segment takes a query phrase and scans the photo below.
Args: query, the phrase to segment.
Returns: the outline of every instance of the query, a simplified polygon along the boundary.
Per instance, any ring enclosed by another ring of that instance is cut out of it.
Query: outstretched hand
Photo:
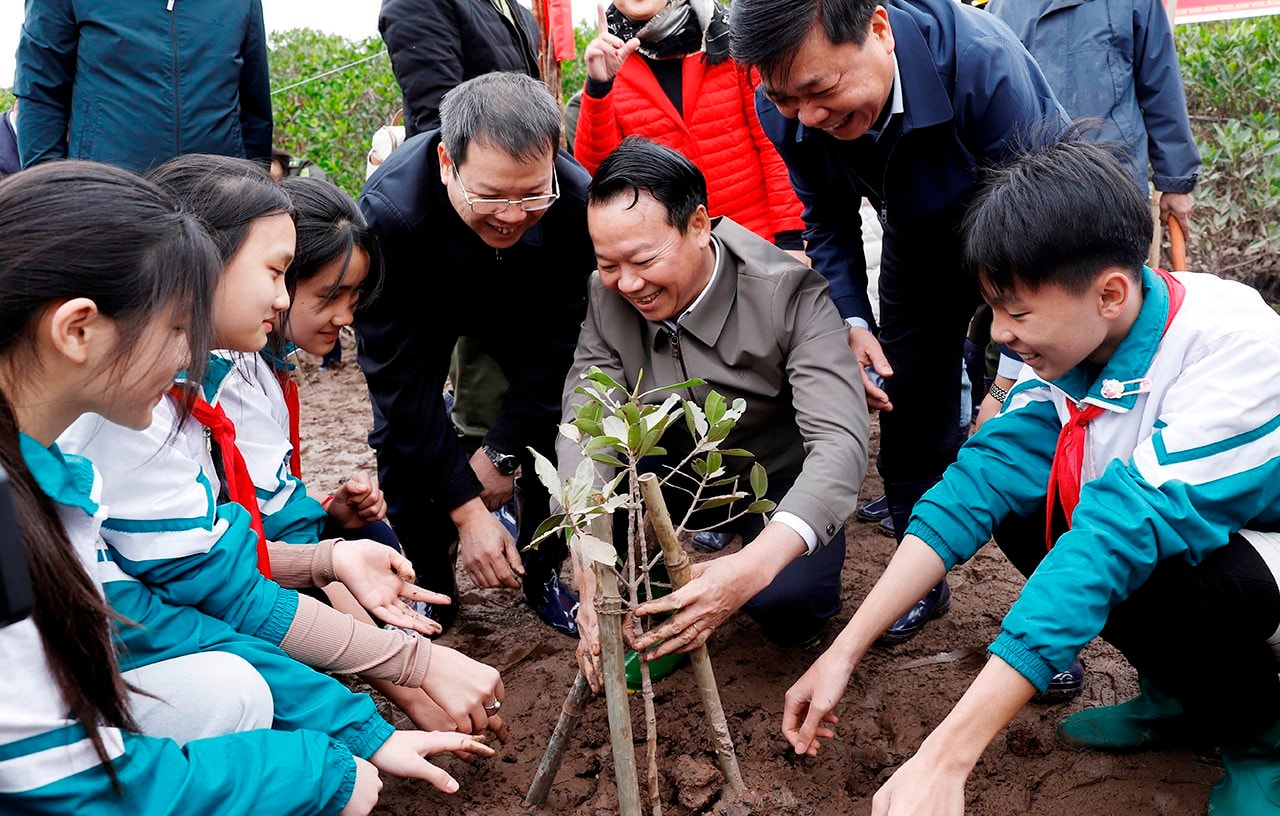
[[[629,646],[644,654],[646,660],[652,660],[671,653],[692,651],[705,644],[713,632],[759,590],[758,577],[740,552],[692,565],[692,578],[688,584],[668,595],[648,601],[636,608],[634,614],[643,617],[669,612],[675,613],[667,620],[636,638],[630,626],[622,627]]]
[[[857,327],[849,329],[849,346],[861,371],[867,404],[870,410],[891,411],[893,407],[885,391],[874,384],[870,379],[865,370],[868,366],[872,368],[883,378],[893,376],[893,370],[882,350],[880,343],[868,329]]]
[[[814,756],[821,747],[820,739],[832,739],[836,734],[827,726],[839,723],[839,718],[832,712],[845,691],[854,667],[832,650],[827,650],[785,694],[782,730],[784,736],[797,754]]]
[[[494,755],[494,750],[473,736],[455,732],[395,731],[372,756],[369,761],[381,771],[395,776],[425,780],[446,793],[455,793],[459,786],[456,780],[442,769],[425,760],[426,756],[447,752],[472,756],[490,757]]]
[[[439,623],[413,611],[408,604],[412,600],[438,605],[451,603],[448,596],[423,589],[414,584],[415,574],[412,565],[402,554],[380,543],[368,540],[338,540],[333,549],[333,566],[336,579],[348,589],[360,605],[376,618],[392,625],[413,630],[429,636],[437,634],[442,630]]]
[[[633,37],[625,42],[609,32],[605,6],[598,3],[598,32],[596,38],[589,43],[584,53],[588,76],[592,79],[602,82],[612,80],[620,70],[622,65],[640,46],[640,41]]]

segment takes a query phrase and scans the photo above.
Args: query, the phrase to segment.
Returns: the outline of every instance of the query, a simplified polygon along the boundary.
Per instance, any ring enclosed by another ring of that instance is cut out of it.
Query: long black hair
[[[123,370],[147,327],[168,310],[180,310],[186,321],[192,366],[201,371],[211,336],[211,303],[219,267],[216,251],[200,225],[160,188],[128,172],[89,162],[63,161],[26,170],[0,182],[0,360],[10,391],[41,375],[34,361],[37,325],[50,306],[74,298],[90,298],[119,331],[113,364]],[[114,783],[118,781],[97,726],[102,724],[136,731],[112,645],[111,612],[78,559],[62,525],[54,502],[40,489],[21,455],[18,421],[11,405],[15,395],[0,388],[0,462],[9,473],[35,598],[33,614],[53,676],[73,717],[80,721]]]
[[[310,177],[289,177],[279,183],[294,204],[297,239],[294,259],[286,273],[286,286],[292,298],[299,283],[314,277],[335,261],[341,260],[340,284],[345,279],[353,252],[357,248],[362,249],[369,258],[369,272],[360,289],[360,303],[364,304],[376,296],[382,281],[382,261],[376,237],[353,200],[329,181]]]
[[[188,154],[170,160],[149,172],[147,178],[169,191],[204,224],[218,251],[224,265],[229,263],[245,242],[252,222],[259,218],[279,214],[295,215],[290,199],[262,166],[248,160],[208,154]]]

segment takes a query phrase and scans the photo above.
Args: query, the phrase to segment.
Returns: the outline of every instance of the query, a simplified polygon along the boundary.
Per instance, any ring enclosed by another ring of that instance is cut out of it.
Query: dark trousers
[[[419,586],[452,595],[457,602],[456,580],[455,576],[458,532],[445,506],[422,495],[416,502],[406,502],[389,509],[388,517],[407,555],[414,564]],[[531,462],[524,463],[522,474],[516,481],[516,497],[518,532],[516,542],[528,574],[542,574],[559,566],[567,554],[567,547],[562,537],[554,536],[540,543],[537,550],[526,549],[540,523],[550,516],[550,496],[534,475]]]
[[[1248,738],[1280,718],[1280,666],[1267,640],[1280,625],[1280,591],[1264,561],[1244,537],[1234,533],[1225,546],[1213,551],[1196,566],[1176,557],[1161,561],[1145,583],[1112,610],[1100,636],[1117,648],[1142,676],[1177,697],[1192,720],[1205,734],[1230,742]],[[1043,509],[1029,517],[1010,518],[995,531],[995,541],[1020,573],[1029,577],[1046,554]]]
[[[765,589],[747,601],[741,610],[759,625],[769,639],[781,646],[794,646],[804,643],[820,632],[826,622],[841,610],[841,574],[847,549],[843,526],[830,541],[817,549],[812,555],[799,557],[786,566]],[[766,523],[762,514],[750,514],[715,530],[742,535],[744,547],[750,547]],[[688,508],[688,495],[670,488],[663,493],[675,525],[679,524]],[[694,514],[690,521],[690,528],[702,528],[727,518],[733,509],[723,507]],[[619,552],[626,554],[626,513],[619,510],[614,517],[614,543]],[[771,484],[768,498],[779,502],[790,487],[790,483],[781,485]],[[659,580],[667,581],[664,569]]]
[[[880,413],[880,450],[877,461],[899,542],[906,530],[914,503],[939,479],[962,445],[959,387],[966,334],[979,299],[974,279],[957,269],[904,270],[886,264],[879,281],[881,317],[879,340],[894,373],[884,384],[894,410]]]
[[[394,530],[385,520],[376,522],[357,528],[345,528],[330,519],[325,524],[321,534],[321,539],[340,538],[351,540],[364,539],[376,541],[399,552],[404,552]]]

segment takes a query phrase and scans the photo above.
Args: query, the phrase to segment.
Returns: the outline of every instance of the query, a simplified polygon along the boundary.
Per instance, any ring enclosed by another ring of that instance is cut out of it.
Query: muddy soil
[[[815,651],[777,649],[746,617],[728,622],[708,644],[744,775],[755,796],[748,802],[734,802],[722,790],[690,672],[682,670],[658,685],[657,702],[665,814],[693,814],[866,814],[873,794],[951,708],[984,663],[985,651],[1022,581],[993,546],[952,574],[953,609],[913,641],[891,650],[874,649],[855,676],[839,708],[838,736],[814,758],[795,758],[779,735],[783,694],[847,621],[891,555],[893,542],[870,525],[851,521],[847,528],[849,553],[844,570],[844,609]],[[400,816],[435,814],[601,816],[617,812],[604,700],[592,700],[546,805],[534,811],[521,804],[575,673],[574,642],[548,628],[511,591],[474,589],[463,576],[462,608],[456,625],[441,641],[500,669],[508,694],[503,708],[512,738],[493,759],[469,766],[451,757],[440,761],[461,782],[461,792],[449,797],[422,783],[388,779],[376,813]],[[1208,788],[1221,776],[1215,759],[1184,752],[1159,752],[1120,756],[1069,752],[1056,746],[1053,727],[1062,716],[1082,708],[1122,701],[1137,691],[1134,671],[1113,649],[1096,642],[1083,653],[1089,677],[1085,694],[1067,705],[1027,707],[993,743],[973,773],[966,790],[967,813],[976,816],[1032,813],[1053,816],[1152,814],[1186,816],[1205,813]],[[322,497],[353,469],[374,467],[374,457],[365,442],[370,416],[363,379],[348,347],[346,364],[336,371],[318,371],[313,361],[304,361],[302,445],[308,485]],[[862,488],[864,497],[879,495],[880,483],[873,473]],[[408,720],[383,703],[385,716],[402,727]],[[644,740],[639,700],[634,701],[635,731]]]

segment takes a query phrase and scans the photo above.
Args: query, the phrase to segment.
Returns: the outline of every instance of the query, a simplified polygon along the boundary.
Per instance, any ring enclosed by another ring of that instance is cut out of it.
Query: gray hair
[[[499,149],[517,160],[528,161],[555,153],[559,145],[561,130],[561,113],[553,96],[543,83],[526,75],[512,72],[493,72],[470,79],[446,93],[440,105],[441,139],[454,164],[463,164],[468,147],[474,140]]]

